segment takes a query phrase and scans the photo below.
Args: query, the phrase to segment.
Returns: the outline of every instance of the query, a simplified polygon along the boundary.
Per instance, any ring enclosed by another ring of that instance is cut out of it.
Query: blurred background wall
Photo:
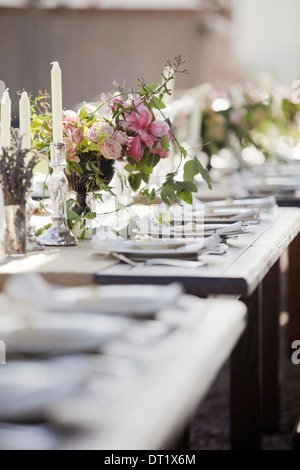
[[[5,6],[3,0],[0,12],[0,79],[9,87],[11,96],[18,90],[24,89],[35,95],[41,90],[50,89],[50,62],[56,60],[60,62],[63,76],[63,98],[65,107],[71,107],[78,102],[93,100],[102,92],[110,92],[114,78],[121,84],[125,79],[127,87],[136,86],[137,78],[142,77],[148,82],[160,81],[160,75],[167,60],[181,54],[185,61],[189,74],[178,76],[176,87],[186,89],[200,84],[205,81],[212,81],[219,86],[227,86],[234,78],[235,70],[231,57],[231,9],[220,7],[219,2],[174,1],[171,10],[166,0],[156,3],[161,7],[153,10],[153,2],[138,2],[130,2],[133,8],[120,9],[117,2],[106,2],[106,4],[114,4],[115,8],[90,8],[88,1],[67,2],[63,0],[59,2],[37,1],[27,7],[21,2],[17,8],[17,0],[14,8]],[[17,100],[12,100],[13,111],[17,113]],[[65,3],[66,7],[56,7]]]
[[[232,26],[232,45],[237,64],[244,78],[256,78],[260,72],[266,72],[272,75],[276,81],[291,84],[293,80],[300,79],[300,0],[232,0],[233,19]]]
[[[176,89],[187,89],[208,81],[220,88],[226,88],[233,82],[256,77],[261,70],[271,73],[279,80],[289,83],[300,77],[300,29],[298,22],[300,15],[300,0],[127,0],[126,4],[120,0],[0,0],[0,78],[10,90],[13,112],[17,114],[18,102],[16,91],[25,89],[35,96],[39,90],[50,90],[50,62],[56,60],[60,62],[63,75],[63,95],[64,105],[67,109],[84,100],[95,100],[100,93],[111,91],[114,78],[120,83],[126,80],[126,87],[135,86],[138,76],[149,82],[158,81],[166,61],[181,53],[190,74],[177,77]]]

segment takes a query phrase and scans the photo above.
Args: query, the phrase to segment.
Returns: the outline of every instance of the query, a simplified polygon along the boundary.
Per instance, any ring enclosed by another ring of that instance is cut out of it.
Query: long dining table
[[[261,449],[262,430],[276,430],[280,418],[279,396],[280,384],[278,359],[279,351],[280,276],[279,261],[281,256],[300,231],[300,208],[275,208],[271,213],[267,213],[257,225],[249,225],[249,232],[227,241],[229,249],[225,255],[206,255],[207,265],[199,268],[177,268],[165,266],[147,266],[142,264],[132,267],[109,256],[98,255],[87,241],[80,243],[78,247],[48,248],[42,253],[30,254],[23,259],[10,261],[0,267],[0,288],[11,274],[32,271],[41,273],[47,281],[62,285],[79,285],[93,283],[104,285],[111,284],[168,284],[172,282],[180,282],[184,287],[186,292],[201,297],[227,297],[243,300],[248,309],[247,326],[231,355],[231,449]]]
[[[300,210],[296,208],[277,208],[257,225],[253,225],[250,232],[228,242],[230,246],[226,256],[210,256],[207,266],[196,269],[150,266],[138,265],[134,267],[124,264],[119,264],[102,271],[95,275],[95,282],[102,284],[149,283],[167,284],[176,280],[184,285],[186,292],[203,297],[216,296],[232,296],[243,300],[248,309],[248,324],[245,332],[231,355],[231,449],[261,449],[262,441],[262,431],[275,432],[278,428],[280,417],[280,387],[279,342],[280,286],[280,270],[279,261],[282,254],[300,232]]]

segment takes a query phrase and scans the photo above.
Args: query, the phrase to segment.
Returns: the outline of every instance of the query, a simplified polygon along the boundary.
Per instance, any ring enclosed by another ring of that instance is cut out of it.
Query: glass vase
[[[21,256],[26,254],[27,250],[27,225],[26,208],[26,204],[22,205],[6,205],[5,208],[6,234],[5,232],[5,244],[6,254],[9,256]]]
[[[101,179],[107,184],[111,181],[114,175],[114,160],[108,160],[98,157],[92,153],[87,153],[89,154],[79,156],[80,160],[79,164],[82,171],[81,175],[76,174],[74,171],[67,175],[69,190],[76,193],[76,203],[71,208],[72,211],[79,215],[85,214],[91,211],[91,208],[88,203],[87,194],[99,191],[99,187],[95,182],[90,179],[91,173],[87,168],[89,163],[96,165],[101,172]]]
[[[0,263],[4,261],[6,253],[5,248],[5,215],[4,208],[3,195],[1,187],[0,188]]]

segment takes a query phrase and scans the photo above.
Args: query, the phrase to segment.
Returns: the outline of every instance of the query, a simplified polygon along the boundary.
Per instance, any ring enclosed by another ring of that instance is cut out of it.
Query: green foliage
[[[133,191],[137,191],[141,185],[142,177],[141,173],[130,173],[128,179],[131,188],[132,188]]]
[[[194,177],[199,173],[206,182],[210,190],[211,189],[212,189],[210,178],[208,173],[196,156],[195,156],[193,160],[190,160],[185,163],[184,168],[184,181],[190,182],[194,181]]]
[[[143,199],[147,199],[151,202],[155,201],[157,196],[161,196],[162,200],[168,204],[175,201],[179,198],[191,203],[193,194],[197,189],[194,183],[194,176],[200,173],[211,188],[209,175],[197,159],[185,169],[184,182],[176,179],[184,159],[192,157],[178,142],[170,119],[164,115],[164,96],[171,94],[169,85],[177,73],[187,73],[180,55],[172,61],[167,62],[161,82],[146,84],[142,78],[138,80],[138,90],[125,91],[122,87],[114,83],[117,92],[111,96],[103,98],[110,111],[109,115],[102,116],[98,113],[104,103],[100,103],[96,111],[90,112],[82,105],[77,115],[71,111],[65,111],[64,128],[63,136],[67,146],[67,174],[75,173],[79,176],[83,176],[87,191],[97,189],[97,197],[102,200],[101,192],[105,191],[114,196],[113,190],[107,183],[101,170],[100,160],[106,158],[117,158],[125,162],[125,170],[120,176],[122,187],[129,187]],[[46,92],[41,94],[33,101],[31,127],[33,140],[35,147],[49,150],[52,139],[52,116],[49,103],[49,96]],[[139,114],[139,109],[137,104],[142,102],[150,111],[154,121],[159,115],[169,127],[169,131],[162,137],[153,136],[150,131],[150,124],[145,127],[144,132],[149,134],[147,144],[133,126],[124,126],[124,121],[132,113]],[[154,169],[165,155],[170,149],[170,137],[172,133],[174,145],[180,154],[180,163],[175,171],[165,177],[165,181],[160,188],[155,189],[147,187]],[[130,152],[132,139],[138,136],[142,139],[137,144],[142,146],[142,155],[139,161],[135,160]],[[77,216],[68,211],[68,219],[70,224],[76,224],[81,223]],[[92,157],[85,167],[81,166],[81,160],[88,155]],[[105,125],[109,123],[111,134],[105,134]],[[123,149],[115,152],[116,147],[110,148],[117,143]],[[118,143],[123,141],[124,130],[127,138],[126,143]],[[114,131],[123,131],[118,134]],[[108,138],[112,139],[105,144]]]

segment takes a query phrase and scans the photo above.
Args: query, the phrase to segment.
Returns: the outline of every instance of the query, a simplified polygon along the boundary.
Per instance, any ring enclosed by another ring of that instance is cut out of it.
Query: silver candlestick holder
[[[45,249],[43,244],[40,241],[34,234],[34,228],[31,224],[30,222],[34,212],[35,207],[31,196],[33,192],[33,182],[31,182],[31,185],[29,190],[27,193],[26,204],[27,226],[27,251],[31,252],[34,251],[41,251]]]
[[[66,198],[68,190],[68,182],[64,170],[66,166],[66,145],[63,143],[50,143],[50,166],[53,170],[48,180],[48,186],[53,208],[53,213],[51,217],[53,222],[51,227],[47,230],[44,233],[40,238],[42,244],[52,246],[73,246],[78,244],[78,240],[67,227],[66,206]]]

